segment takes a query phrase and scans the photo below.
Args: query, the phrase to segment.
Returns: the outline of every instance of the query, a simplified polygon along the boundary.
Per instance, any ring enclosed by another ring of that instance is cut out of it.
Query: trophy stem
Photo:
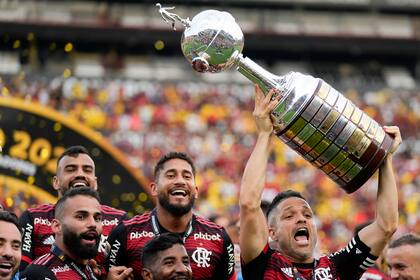
[[[235,59],[235,63],[238,67],[237,70],[246,77],[254,83],[258,84],[260,88],[261,88],[265,95],[273,88],[275,88],[282,94],[286,92],[285,87],[280,83],[283,81],[283,77],[275,76],[269,72],[247,57],[243,57],[243,54],[238,54]]]

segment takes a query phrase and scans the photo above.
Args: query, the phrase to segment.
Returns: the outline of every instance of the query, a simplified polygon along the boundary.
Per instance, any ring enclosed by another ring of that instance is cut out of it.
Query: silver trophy
[[[194,16],[192,20],[182,18],[176,14],[168,11],[175,8],[164,8],[158,4],[160,14],[166,22],[171,23],[174,30],[176,21],[184,25],[185,29],[182,36],[181,43],[182,52],[194,69],[199,72],[217,73],[233,67],[253,82],[259,85],[266,95],[270,89],[275,88],[281,99],[278,105],[271,114],[274,126],[274,132],[281,140],[315,166],[325,173],[343,189],[348,193],[352,193],[362,186],[374,173],[383,161],[392,143],[392,139],[384,131],[380,125],[357,107],[349,100],[323,80],[296,72],[290,72],[283,76],[277,76],[267,71],[248,58],[242,55],[244,40],[243,32],[231,14],[227,12],[214,10],[206,10]]]

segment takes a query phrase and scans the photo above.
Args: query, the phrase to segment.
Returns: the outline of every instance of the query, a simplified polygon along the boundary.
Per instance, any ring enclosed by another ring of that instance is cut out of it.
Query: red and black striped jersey
[[[376,257],[370,254],[370,248],[361,241],[357,235],[348,243],[346,247],[338,251],[327,256],[323,256],[313,262],[308,264],[294,263],[289,260],[286,256],[277,251],[270,249],[268,243],[259,256],[247,264],[242,265],[243,280],[251,279],[254,280],[279,280],[310,279],[353,280],[359,280],[364,271],[375,264]]]
[[[27,266],[25,270],[21,272],[20,277],[21,280],[90,280],[95,280],[99,279],[93,274],[93,269],[87,265],[77,264],[73,261],[67,257],[62,254],[61,249],[60,251],[56,246],[54,251],[50,249],[50,252],[34,260],[31,264]],[[55,251],[60,252],[56,255]]]
[[[385,274],[375,267],[374,267],[367,269],[360,279],[361,280],[391,280],[391,278]]]
[[[189,228],[184,234],[181,234],[184,238],[186,250],[189,256],[194,280],[215,279],[236,279],[236,274],[234,270],[234,247],[229,237],[223,228],[199,216],[193,215]],[[106,263],[107,269],[111,266],[120,266],[122,265],[133,268],[135,279],[142,279],[141,274],[142,264],[141,262],[142,250],[145,244],[155,236],[166,231],[159,225],[154,211],[142,215],[138,215],[129,220],[124,221],[112,231],[108,239],[109,247],[110,251],[108,255]]]
[[[55,205],[51,204],[45,204],[37,207],[26,210],[19,218],[19,223],[23,230],[22,257],[20,270],[22,270],[35,259],[49,252],[55,240],[51,227],[51,223],[54,218],[54,213]],[[96,260],[98,264],[103,264],[105,259],[106,247],[105,249],[107,237],[113,228],[115,228],[122,220],[127,219],[127,215],[125,211],[119,210],[105,205],[101,205],[103,230]]]

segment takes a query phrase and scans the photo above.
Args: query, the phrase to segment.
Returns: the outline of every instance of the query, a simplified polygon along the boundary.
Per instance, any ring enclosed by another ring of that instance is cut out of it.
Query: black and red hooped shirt
[[[309,264],[301,264],[293,263],[282,254],[269,248],[268,243],[258,257],[247,264],[242,264],[243,280],[264,280],[343,280],[359,280],[364,271],[375,264],[377,257],[370,254],[370,248],[362,242],[356,234],[346,247],[338,251],[327,256],[323,256]]]
[[[229,237],[223,228],[207,220],[195,215],[194,214],[186,232],[182,234],[187,252],[190,257],[190,263],[192,270],[194,280],[214,279],[223,280],[231,280],[236,279],[236,274],[234,270],[234,247]],[[110,266],[118,266],[122,265],[133,268],[135,279],[142,279],[141,274],[142,265],[141,261],[142,249],[148,241],[161,233],[166,232],[158,222],[155,211],[151,211],[142,215],[138,215],[129,220],[124,221],[116,228],[111,233],[108,239],[109,247],[110,251],[108,255],[106,263],[108,270]]]
[[[35,259],[50,252],[51,247],[55,240],[53,232],[51,228],[51,223],[54,218],[54,214],[55,204],[45,204],[37,207],[28,209],[19,217],[19,223],[23,230],[22,255],[20,270],[22,270]],[[127,215],[125,211],[119,210],[105,205],[101,205],[103,230],[97,256],[95,259],[99,265],[104,263],[106,255],[106,241],[107,237],[113,228],[115,228],[122,220],[127,219]]]
[[[67,256],[57,247],[53,245],[48,253],[36,259],[21,272],[20,279],[23,280],[99,280],[98,276],[94,275],[93,269],[87,264],[79,264]]]

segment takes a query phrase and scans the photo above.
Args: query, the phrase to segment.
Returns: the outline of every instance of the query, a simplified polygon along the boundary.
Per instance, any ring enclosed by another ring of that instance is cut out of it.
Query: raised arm
[[[359,236],[364,243],[371,248],[371,255],[379,256],[385,246],[390,239],[397,228],[398,224],[398,196],[397,187],[392,164],[392,158],[394,153],[402,141],[400,132],[398,127],[394,126],[390,126],[388,127],[384,127],[385,132],[393,137],[394,141],[388,155],[385,159],[379,170],[379,181],[377,194],[376,211],[376,215],[375,220],[371,224],[360,231]]]
[[[241,255],[244,262],[247,263],[256,258],[262,251],[268,240],[268,229],[265,217],[260,207],[262,194],[265,183],[267,164],[269,156],[269,148],[273,127],[270,117],[271,112],[279,102],[279,97],[270,100],[274,92],[272,89],[265,97],[260,89],[256,85],[255,92],[255,106],[253,114],[257,128],[258,136],[255,146],[245,168],[241,183],[240,200],[240,239]]]

